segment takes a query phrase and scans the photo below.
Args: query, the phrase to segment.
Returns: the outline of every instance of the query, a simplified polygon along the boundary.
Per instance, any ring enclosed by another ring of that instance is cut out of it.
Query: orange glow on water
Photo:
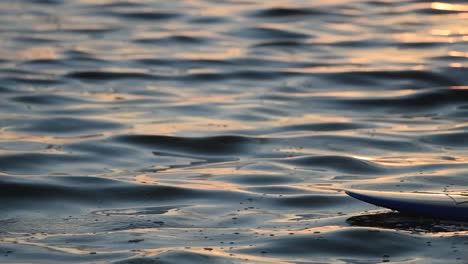
[[[56,49],[52,47],[45,46],[43,47],[36,47],[19,51],[16,58],[23,60],[42,60],[40,59],[52,60],[59,59],[60,57]]]
[[[455,11],[468,11],[468,5],[464,4],[452,4],[440,2],[434,2],[432,3],[431,4],[431,8],[434,9],[438,10]]]

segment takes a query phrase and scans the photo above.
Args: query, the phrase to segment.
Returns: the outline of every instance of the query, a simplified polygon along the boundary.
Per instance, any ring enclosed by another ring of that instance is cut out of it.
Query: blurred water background
[[[460,192],[468,190],[468,5],[464,0],[436,2],[421,0],[330,0],[326,1],[194,0],[160,1],[140,0],[13,0],[0,3],[0,263],[365,263],[388,262],[409,263],[467,263],[468,228],[463,224],[402,216],[352,199],[340,191],[345,188],[398,191]]]

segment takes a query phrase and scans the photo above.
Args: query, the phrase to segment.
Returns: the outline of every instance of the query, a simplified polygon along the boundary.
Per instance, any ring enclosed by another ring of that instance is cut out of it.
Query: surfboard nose
[[[358,199],[360,198],[357,198],[361,196],[357,193],[350,190],[344,190],[344,191],[347,195],[357,199]]]
[[[374,197],[368,194],[360,193],[359,191],[345,190],[345,193],[349,196],[358,200],[373,204],[375,205],[375,201],[372,199],[379,200],[379,198],[378,197]]]

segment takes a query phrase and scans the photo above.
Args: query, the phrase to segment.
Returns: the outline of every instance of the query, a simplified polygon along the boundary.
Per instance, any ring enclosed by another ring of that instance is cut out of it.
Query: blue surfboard
[[[459,194],[437,193],[421,193],[399,192],[369,191],[365,190],[346,190],[345,193],[350,196],[359,200],[378,206],[383,207],[405,213],[414,215],[427,216],[443,219],[458,221],[468,221],[468,195]]]

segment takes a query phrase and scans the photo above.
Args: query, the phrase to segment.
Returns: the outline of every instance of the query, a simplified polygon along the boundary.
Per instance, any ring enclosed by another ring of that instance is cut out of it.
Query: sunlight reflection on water
[[[352,200],[340,191],[347,188],[399,191],[461,192],[467,187],[468,105],[467,74],[468,4],[454,0],[438,2],[416,0],[242,1],[207,1],[25,0],[0,2],[0,178],[1,194],[0,263],[83,262],[147,263],[243,262],[276,263],[305,262],[372,263],[381,261],[463,263],[468,236],[464,224],[404,216]]]

